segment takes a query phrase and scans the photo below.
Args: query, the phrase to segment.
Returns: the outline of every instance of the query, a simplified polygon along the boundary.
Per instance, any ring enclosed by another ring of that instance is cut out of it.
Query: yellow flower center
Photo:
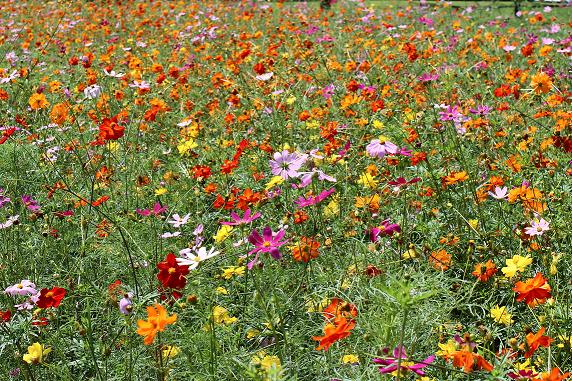
[[[263,245],[262,246],[266,247],[270,247],[271,245],[272,244],[268,241],[264,241]]]
[[[45,298],[52,298],[54,294],[52,291],[48,291],[50,292],[47,292],[45,296],[47,297]]]
[[[171,274],[175,273],[176,271],[177,270],[173,267],[172,267],[168,269],[168,273]]]

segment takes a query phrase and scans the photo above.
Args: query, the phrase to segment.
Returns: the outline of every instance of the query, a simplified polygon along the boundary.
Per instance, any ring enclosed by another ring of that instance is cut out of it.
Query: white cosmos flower
[[[196,252],[196,254],[191,253],[190,250],[186,249],[181,250],[179,253],[181,257],[176,258],[177,264],[181,266],[187,265],[192,270],[196,269],[200,262],[204,261],[207,259],[217,256],[220,252],[215,250],[213,246],[209,251],[204,247],[200,247]]]
[[[167,223],[172,224],[174,228],[178,228],[188,223],[189,217],[190,219],[190,214],[186,214],[186,215],[182,217],[178,214],[174,214],[171,216],[171,220],[167,221]]]

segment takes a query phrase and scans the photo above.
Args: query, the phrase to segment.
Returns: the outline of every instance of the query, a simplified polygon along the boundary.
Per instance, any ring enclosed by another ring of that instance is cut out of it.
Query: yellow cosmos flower
[[[276,186],[281,184],[284,182],[284,178],[280,176],[275,176],[266,184],[265,189],[268,190],[269,190]]]
[[[221,277],[228,280],[232,278],[234,276],[243,276],[246,270],[245,266],[241,266],[239,267],[231,267],[224,269],[222,274],[219,276]]]
[[[345,364],[359,364],[359,358],[357,355],[353,354],[347,354],[342,357],[342,363]]]
[[[380,129],[380,130],[384,128],[385,127],[384,123],[378,120],[374,120],[372,124],[375,129]]]
[[[51,352],[51,348],[45,348],[44,345],[36,342],[29,346],[28,347],[28,353],[23,355],[23,359],[26,363],[31,364],[38,364],[42,363],[45,356]]]
[[[180,353],[180,348],[176,346],[171,346],[168,345],[164,346],[162,351],[162,355],[164,359],[176,357],[175,356]]]
[[[155,193],[156,196],[160,196],[166,194],[168,192],[167,188],[161,187],[163,188],[160,188],[156,189],[154,193]]]
[[[229,236],[233,229],[233,226],[224,225],[219,228],[217,232],[213,237],[216,243],[219,243],[225,240]]]
[[[233,323],[239,320],[235,317],[231,317],[227,309],[221,306],[215,306],[212,313],[215,324],[223,324],[228,325]]]
[[[496,307],[491,308],[490,312],[490,316],[496,323],[506,325],[508,326],[514,322],[512,319],[512,314],[508,313],[507,307],[505,306],[500,307],[499,305],[494,306]]]
[[[178,145],[177,148],[180,155],[188,155],[192,149],[198,147],[198,144],[192,139],[185,141]]]
[[[357,182],[358,183],[362,185],[366,188],[375,188],[379,182],[380,181],[376,180],[374,176],[367,172],[363,174],[362,174]]]
[[[524,272],[527,266],[531,264],[533,260],[530,256],[525,257],[518,255],[516,255],[511,258],[506,260],[506,267],[503,267],[501,270],[506,277],[511,278],[515,276],[517,272]]]

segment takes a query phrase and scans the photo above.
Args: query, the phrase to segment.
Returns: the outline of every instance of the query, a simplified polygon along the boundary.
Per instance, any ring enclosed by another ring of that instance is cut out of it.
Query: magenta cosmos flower
[[[390,236],[401,231],[399,224],[390,223],[388,218],[381,222],[380,226],[372,228],[370,231],[370,238],[371,242],[376,242],[380,236]]]
[[[319,195],[315,196],[311,196],[308,198],[300,197],[296,200],[294,202],[298,207],[299,208],[303,208],[309,206],[315,205],[319,203],[328,197],[335,192],[335,188],[329,188],[331,189],[322,191]]]
[[[278,249],[289,240],[281,241],[285,234],[285,230],[279,230],[278,232],[274,233],[271,228],[267,226],[263,230],[262,236],[254,229],[247,240],[256,247],[247,254],[248,255],[256,254],[254,259],[248,263],[248,268],[251,269],[257,261],[260,253],[270,253],[273,259],[279,260],[282,256]]]
[[[393,356],[382,358],[373,358],[373,362],[380,365],[379,372],[383,374],[390,373],[396,375],[399,373],[402,375],[410,371],[420,376],[425,376],[425,372],[421,370],[428,366],[435,360],[435,356],[431,355],[421,362],[417,363],[409,360],[404,348],[402,346],[398,346],[393,351]],[[387,348],[383,350],[386,353],[390,351]]]

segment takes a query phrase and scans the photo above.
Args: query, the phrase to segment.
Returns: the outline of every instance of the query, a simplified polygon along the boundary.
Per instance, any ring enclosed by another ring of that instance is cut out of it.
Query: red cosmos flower
[[[47,326],[49,323],[48,319],[45,317],[41,317],[38,319],[33,320],[31,324],[34,326]]]
[[[407,186],[418,182],[421,181],[421,178],[417,177],[410,180],[406,180],[405,178],[401,177],[400,177],[395,180],[391,181],[388,182],[388,184],[396,187],[399,188],[403,186]]]
[[[99,138],[105,140],[117,140],[123,136],[124,134],[125,127],[118,124],[118,114],[112,118],[104,118],[99,128]]]
[[[537,273],[535,277],[527,280],[524,282],[520,281],[515,284],[513,290],[519,294],[516,299],[519,303],[524,300],[530,307],[545,303],[546,299],[551,298],[551,287],[541,273]]]
[[[173,253],[169,253],[164,261],[157,264],[157,268],[161,271],[157,274],[157,278],[165,288],[181,289],[185,287],[186,283],[185,275],[189,274],[189,266],[185,265],[181,266],[177,264],[176,257]]]
[[[5,143],[12,134],[17,130],[16,127],[11,127],[3,131],[2,132],[0,135],[0,145]]]
[[[39,299],[36,304],[40,308],[47,308],[52,307],[57,308],[60,304],[66,293],[65,289],[57,287],[54,287],[50,290],[45,288],[40,291],[40,295]]]
[[[0,309],[0,322],[8,322],[11,318],[11,310],[1,311]]]

